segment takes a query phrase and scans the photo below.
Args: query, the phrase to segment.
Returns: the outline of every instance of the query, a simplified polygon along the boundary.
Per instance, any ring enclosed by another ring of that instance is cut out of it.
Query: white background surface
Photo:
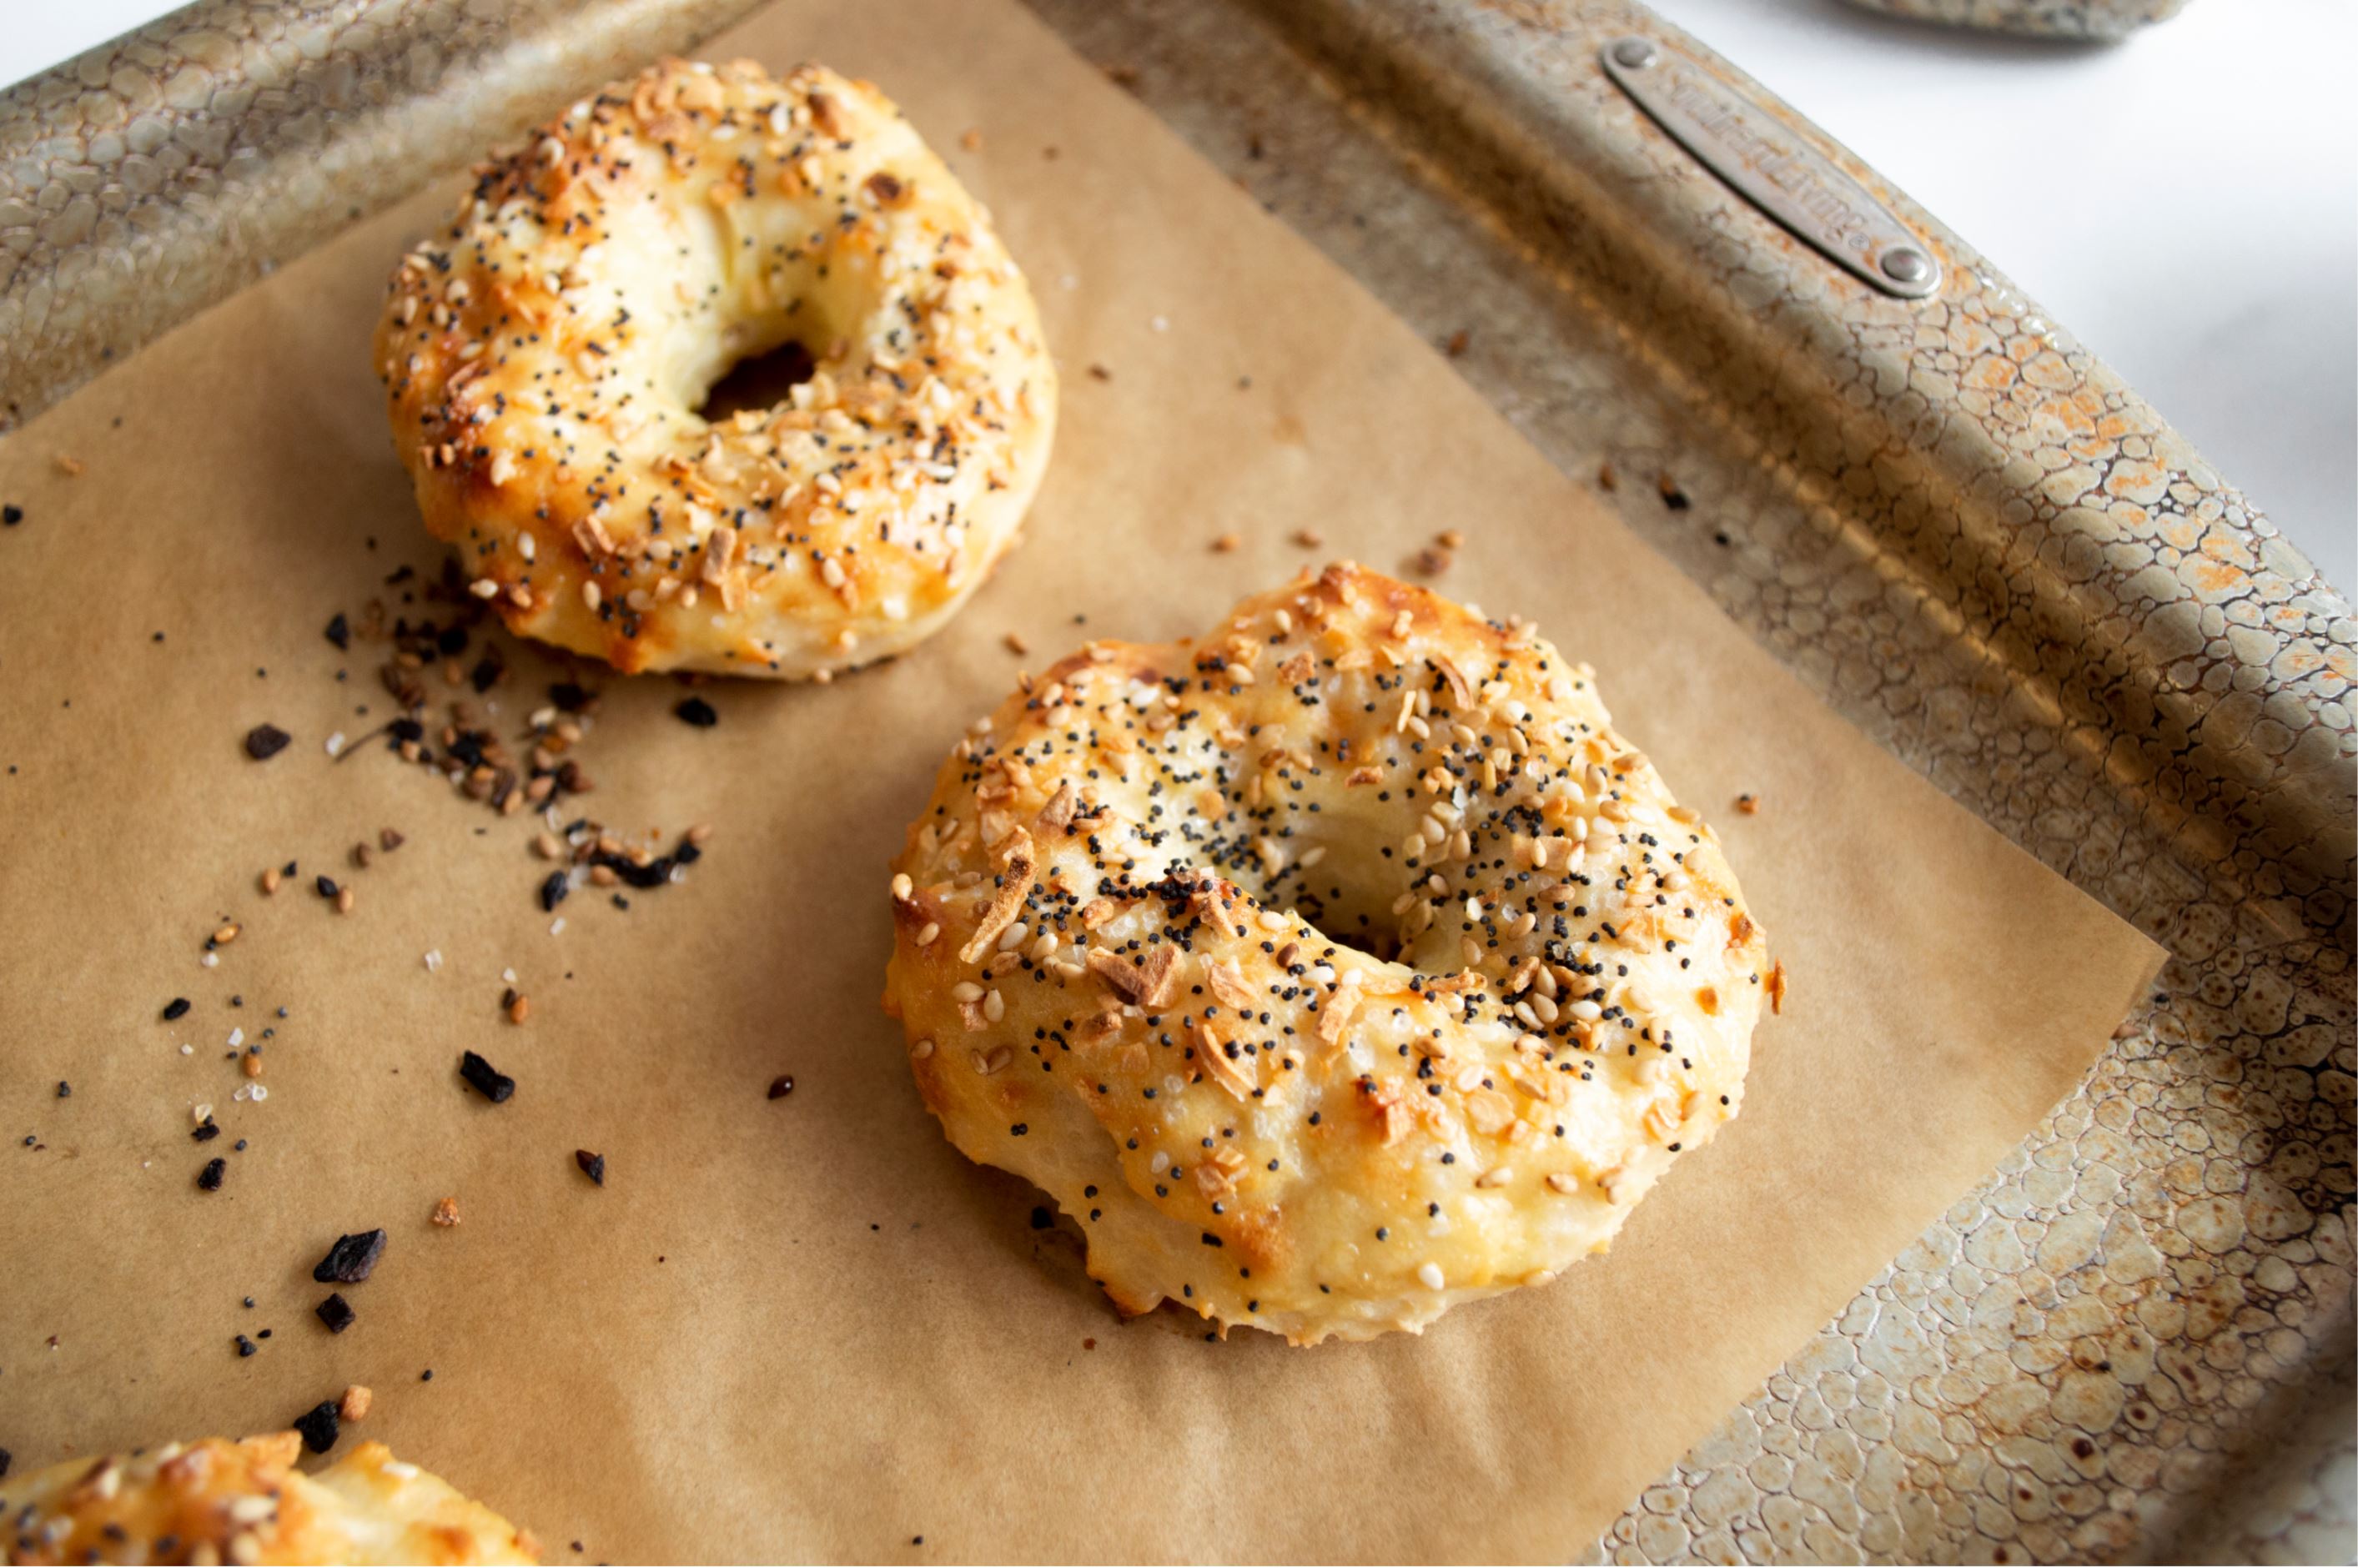
[[[2044,43],[1933,28],[1865,14],[1835,0],[1650,0],[1656,10],[1728,56],[1852,148],[1981,250],[2139,390],[2348,594],[2358,589],[2358,0],[2194,0],[2181,16],[2112,48]],[[156,0],[0,0],[0,82],[28,75],[174,7]]]

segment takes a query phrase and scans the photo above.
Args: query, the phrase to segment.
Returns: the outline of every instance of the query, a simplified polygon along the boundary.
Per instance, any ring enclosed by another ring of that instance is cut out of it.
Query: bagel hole
[[[1386,962],[1401,961],[1409,946],[1402,936],[1401,918],[1390,908],[1403,886],[1395,860],[1385,858],[1377,837],[1331,812],[1315,836],[1304,835],[1287,841],[1293,862],[1273,879],[1242,874],[1236,879],[1264,906],[1292,913],[1332,942]],[[1299,858],[1314,848],[1325,851],[1314,867],[1302,868]]]
[[[709,388],[696,413],[708,423],[719,423],[743,412],[763,412],[786,400],[793,387],[811,380],[817,364],[812,353],[801,343],[791,340],[772,350],[739,360]]]
[[[1396,919],[1330,881],[1323,885],[1315,881],[1295,891],[1273,890],[1260,902],[1297,915],[1325,939],[1386,962],[1398,960],[1404,947]]]

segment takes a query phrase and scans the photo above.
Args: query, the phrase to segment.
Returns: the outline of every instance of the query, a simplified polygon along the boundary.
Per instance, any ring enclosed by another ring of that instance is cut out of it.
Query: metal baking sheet
[[[1611,1561],[2349,1559],[2353,1544],[2353,820],[2358,627],[2341,596],[2152,410],[1964,242],[1706,48],[1627,0],[1028,0],[1065,38],[1455,358],[1462,373],[1566,471],[1587,479],[1754,635],[1883,746],[2171,950],[2157,991],[2070,1101],[1605,1534],[1563,1551]],[[750,8],[745,0],[624,0],[584,12],[549,0],[336,0],[305,7],[209,0],[0,96],[0,394],[11,426],[182,318],[653,52],[687,47]],[[1898,298],[1836,266],[1707,168],[1610,79],[1602,51],[1631,37],[1673,51],[1858,183],[1938,264],[1930,297]]]

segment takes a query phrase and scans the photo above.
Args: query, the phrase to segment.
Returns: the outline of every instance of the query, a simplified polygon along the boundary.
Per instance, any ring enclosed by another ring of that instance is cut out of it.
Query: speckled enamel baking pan
[[[1966,243],[1715,56],[1628,0],[1030,0],[1049,23],[1430,337],[1566,471],[1602,481],[1627,518],[1836,708],[1951,795],[2170,949],[2162,982],[2074,1097],[1606,1533],[1563,1551],[1617,1560],[2346,1560],[2353,1554],[2353,820],[2358,631],[2345,600],[2147,406]],[[212,0],[0,96],[0,379],[13,422],[186,315],[644,55],[688,44],[747,9],[746,0],[625,0],[584,11],[549,0]],[[1760,202],[1705,169],[1694,148],[1720,158]]]

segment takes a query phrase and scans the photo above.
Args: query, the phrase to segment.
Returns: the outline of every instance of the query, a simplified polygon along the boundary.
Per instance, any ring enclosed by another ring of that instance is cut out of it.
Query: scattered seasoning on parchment
[[[340,1335],[356,1320],[356,1314],[340,1292],[332,1292],[317,1305],[314,1312],[331,1334]]]
[[[1740,814],[1747,816],[1757,815],[1759,809],[1759,804],[1758,796],[1747,791],[1736,797],[1736,807]]]
[[[795,1080],[791,1075],[780,1075],[772,1081],[767,1091],[767,1098],[771,1100],[780,1099],[791,1094],[795,1087]]]
[[[373,1407],[373,1397],[372,1390],[362,1385],[352,1385],[347,1388],[339,1404],[339,1414],[343,1422],[358,1422],[365,1418]]]
[[[290,1423],[301,1435],[307,1449],[317,1454],[325,1454],[338,1442],[340,1422],[338,1400],[330,1400],[321,1401]]]
[[[234,1336],[234,1348],[239,1357],[243,1358],[252,1357],[258,1352],[258,1346],[244,1334],[241,1333]]]
[[[1470,341],[1469,330],[1460,328],[1453,332],[1445,341],[1444,351],[1448,358],[1455,359],[1462,357],[1466,351]]]
[[[1612,464],[1608,461],[1601,464],[1597,473],[1597,483],[1600,489],[1609,493],[1617,490],[1617,476]]]
[[[1006,633],[1003,642],[1010,652],[1019,656],[1026,655],[1030,650],[1029,643],[1018,633],[1011,632]]]
[[[26,514],[22,507],[13,503],[0,506],[0,525],[13,527],[21,524]]]
[[[391,644],[378,676],[400,707],[391,720],[369,719],[365,704],[355,710],[372,728],[359,741],[384,738],[385,751],[443,774],[459,793],[503,816],[531,810],[543,818],[542,852],[560,865],[538,884],[544,908],[553,912],[579,880],[645,890],[665,885],[700,859],[711,827],[698,823],[669,853],[615,836],[584,816],[559,827],[559,805],[595,787],[576,753],[592,724],[599,693],[569,679],[549,684],[547,703],[533,710],[515,737],[496,731],[497,698],[477,704],[509,678],[508,654],[476,639],[475,628],[486,619],[467,595],[454,563],[446,563],[438,597],[456,607],[442,622],[394,617],[373,599],[360,614],[338,610],[325,621],[321,634],[341,654],[360,643]],[[385,1232],[341,1237],[313,1273],[321,1282],[354,1283],[366,1279],[384,1250]],[[467,1085],[496,1105],[511,1098],[515,1082],[472,1051],[462,1054],[460,1074]],[[349,849],[350,866],[363,873],[406,841],[404,833],[387,826]],[[265,722],[247,732],[242,741],[250,759],[265,762],[293,744],[288,731]],[[355,885],[347,878],[316,873],[313,890],[340,912],[352,910]],[[243,926],[225,914],[218,914],[200,961],[212,968]],[[340,1333],[357,1316],[340,1291],[314,1308],[331,1333]],[[233,1033],[229,1055],[249,1081],[262,1076],[261,1044],[245,1044]],[[719,713],[699,695],[681,700],[676,714],[693,727],[712,727]],[[404,603],[438,595],[412,568],[401,568],[386,584],[419,583],[400,594]],[[260,889],[271,895],[298,877],[296,860],[261,871]],[[458,688],[443,719],[427,713],[429,683]],[[341,763],[365,748],[338,730],[327,743],[328,755]],[[430,1222],[444,1228],[460,1222],[457,1199],[446,1197],[434,1205]],[[502,1000],[512,1022],[521,1024],[530,1015],[530,1000],[512,989]],[[215,1158],[198,1178],[202,1191],[221,1190],[228,1162]],[[603,1157],[586,1150],[576,1154],[583,1173],[602,1187]],[[207,1106],[191,1139],[204,1144],[222,1135]],[[161,1010],[168,1024],[191,1015],[192,1000],[176,995]],[[315,1452],[336,1442],[332,1418],[322,1437],[306,1436]],[[252,1081],[234,1098],[259,1100],[266,1091]],[[253,1355],[256,1339],[246,1336],[241,1355]],[[438,951],[427,956],[428,970],[439,968]],[[59,1098],[72,1092],[60,1079]]]
[[[1109,383],[1113,378],[1113,373],[1103,364],[1093,362],[1087,366],[1087,373],[1096,381]]]
[[[62,1099],[71,1098],[72,1091],[70,1083],[64,1080],[59,1080],[57,1086],[56,1098]]]
[[[467,1084],[493,1104],[504,1103],[514,1092],[515,1080],[493,1068],[482,1056],[471,1050],[462,1054],[460,1073]]]
[[[1212,541],[1211,548],[1214,553],[1220,554],[1233,553],[1240,547],[1242,543],[1241,536],[1238,534],[1231,532],[1219,535]]]
[[[1672,511],[1685,511],[1692,505],[1690,499],[1677,482],[1667,471],[1660,476],[1658,482],[1659,492],[1666,507]]]
[[[394,654],[379,669],[380,679],[403,712],[376,730],[404,761],[438,770],[467,795],[503,815],[552,807],[566,795],[588,793],[593,786],[575,758],[566,754],[581,742],[596,694],[568,680],[550,687],[551,704],[531,713],[519,757],[464,696],[449,701],[446,722],[427,717],[428,682],[438,671],[445,687],[470,687],[478,697],[489,695],[509,675],[506,655],[495,645],[483,647],[471,666],[465,663],[476,628],[486,619],[481,601],[471,596],[455,561],[446,561],[439,586],[425,589],[429,599],[450,607],[448,622],[390,620],[383,601],[372,600],[350,627],[352,635],[366,641],[390,641]],[[390,587],[417,575],[406,567],[387,579]]]
[[[313,1270],[312,1276],[316,1282],[357,1283],[368,1280],[383,1255],[387,1242],[386,1231],[381,1228],[341,1236]]]
[[[638,890],[660,887],[673,880],[674,870],[695,864],[701,857],[711,830],[708,826],[698,825],[691,829],[667,855],[646,858],[623,853],[618,846],[601,838],[588,857],[594,882],[608,886],[614,878]],[[611,879],[598,876],[600,870],[611,873]]]

